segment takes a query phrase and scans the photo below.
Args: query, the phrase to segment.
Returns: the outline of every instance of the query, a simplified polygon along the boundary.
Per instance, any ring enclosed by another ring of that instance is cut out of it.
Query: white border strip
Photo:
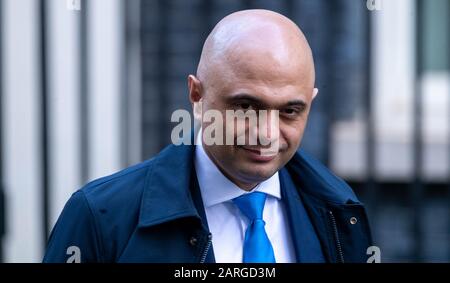
[[[2,111],[3,118],[4,158],[4,167],[7,222],[5,238],[3,244],[6,262],[37,262],[42,260],[43,241],[42,236],[41,177],[42,173],[40,159],[41,154],[40,101],[39,68],[38,64],[39,52],[39,16],[38,1],[32,0],[3,0],[3,7],[2,12],[4,44],[3,55],[4,69],[2,78],[3,84],[4,103]]]

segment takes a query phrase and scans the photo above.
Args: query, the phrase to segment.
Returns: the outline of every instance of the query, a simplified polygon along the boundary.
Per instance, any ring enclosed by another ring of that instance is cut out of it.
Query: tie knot
[[[233,201],[238,207],[243,214],[252,221],[259,219],[263,220],[262,219],[264,206],[267,194],[260,192],[252,192],[233,199]]]

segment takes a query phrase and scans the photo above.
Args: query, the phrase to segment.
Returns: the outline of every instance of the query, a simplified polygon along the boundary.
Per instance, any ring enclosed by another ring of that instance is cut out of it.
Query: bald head
[[[277,76],[282,80],[289,80],[293,78],[303,80],[305,84],[313,85],[315,77],[312,53],[308,43],[302,32],[296,24],[286,17],[278,13],[266,10],[244,10],[228,15],[218,23],[205,41],[197,71],[197,77],[203,83],[205,88],[215,85],[220,84],[220,80],[232,79],[246,77],[253,79],[272,79]]]
[[[220,144],[202,145],[206,153],[224,175],[241,188],[248,190],[255,187],[257,183],[267,179],[280,169],[292,158],[300,144],[306,124],[312,101],[317,92],[314,88],[315,73],[311,50],[301,30],[289,19],[277,13],[265,10],[247,10],[234,13],[221,20],[215,27],[204,44],[196,76],[188,75],[189,98],[192,104],[195,120],[200,122],[201,128],[234,140],[245,132],[245,136],[255,131],[267,134],[269,127],[271,132],[276,131],[280,135],[266,135],[266,139],[277,137],[278,152],[267,159],[262,159],[256,155],[264,149],[262,143],[255,146],[224,145]],[[250,122],[245,122],[245,131],[238,132],[234,126],[235,120],[219,119],[212,124],[209,114],[220,112],[224,118],[228,112],[255,113],[262,114],[261,110],[273,117],[279,117],[278,123],[266,123],[259,121],[257,127],[250,126]]]

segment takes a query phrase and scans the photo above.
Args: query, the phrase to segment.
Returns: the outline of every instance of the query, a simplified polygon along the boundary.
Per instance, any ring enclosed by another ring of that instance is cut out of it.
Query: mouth
[[[272,151],[267,150],[269,149],[257,148],[250,147],[244,146],[238,146],[238,148],[243,150],[251,160],[258,162],[268,162],[274,159],[278,154],[278,152]]]

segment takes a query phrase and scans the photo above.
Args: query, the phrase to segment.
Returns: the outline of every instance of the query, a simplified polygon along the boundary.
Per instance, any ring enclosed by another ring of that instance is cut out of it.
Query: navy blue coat
[[[206,221],[193,165],[194,146],[183,145],[179,146],[170,145],[154,158],[111,175],[91,182],[73,194],[65,206],[50,236],[43,262],[66,262],[73,254],[73,247],[79,249],[80,262],[214,262],[210,235]],[[295,210],[296,203],[301,201],[316,232],[326,262],[367,262],[366,249],[373,244],[364,207],[358,200],[349,186],[317,161],[300,150],[280,172],[280,178],[290,178],[294,189],[284,194],[295,212],[289,215],[294,245],[298,246],[297,236],[302,234]]]

